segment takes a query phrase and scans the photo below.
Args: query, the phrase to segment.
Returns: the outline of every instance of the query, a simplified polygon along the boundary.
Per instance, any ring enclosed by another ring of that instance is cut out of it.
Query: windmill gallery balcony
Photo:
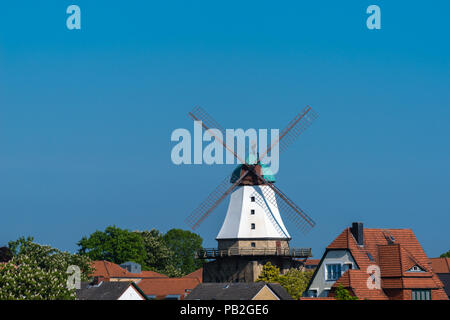
[[[312,257],[312,252],[311,248],[291,248],[267,247],[265,248],[230,248],[226,249],[206,248],[201,249],[196,252],[196,258],[203,259],[215,259],[223,257],[238,256],[278,256],[282,257],[303,258]]]

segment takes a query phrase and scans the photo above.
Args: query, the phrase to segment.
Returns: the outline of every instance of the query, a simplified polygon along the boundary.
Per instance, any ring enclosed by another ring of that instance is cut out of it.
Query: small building
[[[145,294],[132,282],[117,282],[105,282],[102,281],[98,282],[91,282],[93,283],[85,282],[81,282],[81,288],[76,291],[76,296],[77,300],[147,300]]]
[[[430,260],[426,255],[411,229],[374,229],[364,228],[362,223],[353,223],[351,228],[346,228],[327,248],[304,294],[307,297],[332,297],[337,287],[341,285],[352,294],[362,299],[397,300],[449,300],[444,290],[444,286],[437,275],[432,269]]]
[[[430,259],[433,271],[435,272],[443,284],[444,285],[444,289],[448,297],[450,298],[450,258],[444,257],[440,258],[432,258]]]
[[[245,283],[240,282],[236,283],[204,283],[197,286],[185,300],[294,300],[281,285],[277,283],[267,283],[261,282]]]

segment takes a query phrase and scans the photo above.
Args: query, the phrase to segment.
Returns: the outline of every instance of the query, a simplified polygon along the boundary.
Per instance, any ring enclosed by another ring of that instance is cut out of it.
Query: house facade
[[[411,229],[374,229],[364,228],[362,223],[353,223],[351,228],[346,228],[327,248],[305,292],[305,297],[333,297],[337,287],[341,286],[348,290],[353,295],[357,296],[361,299],[392,300],[448,300],[444,287],[438,276],[432,270],[430,260],[426,255]]]

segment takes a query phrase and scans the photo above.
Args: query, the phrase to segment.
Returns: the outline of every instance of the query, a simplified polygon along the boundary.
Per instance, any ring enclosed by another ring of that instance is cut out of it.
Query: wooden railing
[[[204,248],[196,252],[196,258],[212,259],[229,256],[287,256],[295,258],[304,258],[312,256],[312,252],[311,248],[278,248],[275,247],[271,248],[234,248],[224,249],[220,250],[215,248]]]

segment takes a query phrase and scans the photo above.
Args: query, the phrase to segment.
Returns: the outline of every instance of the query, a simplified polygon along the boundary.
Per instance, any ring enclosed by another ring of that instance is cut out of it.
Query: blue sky
[[[304,1],[277,2],[271,1],[140,1],[8,1],[0,5],[0,208],[1,222],[0,245],[23,235],[32,235],[39,242],[74,252],[81,237],[112,224],[133,230],[187,228],[183,220],[234,167],[230,165],[212,166],[177,166],[171,163],[171,132],[178,128],[193,128],[187,113],[196,105],[202,106],[225,128],[281,128],[306,105],[311,105],[320,117],[281,157],[277,185],[316,221],[317,226],[306,236],[296,231],[289,220],[285,221],[295,247],[312,247],[316,257],[320,257],[326,245],[354,221],[363,221],[366,227],[411,228],[430,257],[449,250],[450,195],[450,54],[448,14],[450,7],[449,1],[434,1],[433,5],[422,1]],[[226,210],[227,201],[197,229],[207,247],[213,247]],[[81,7],[82,30],[69,31],[66,27],[66,7],[74,3]],[[365,23],[367,6],[377,4],[381,9],[381,30],[368,30]]]

